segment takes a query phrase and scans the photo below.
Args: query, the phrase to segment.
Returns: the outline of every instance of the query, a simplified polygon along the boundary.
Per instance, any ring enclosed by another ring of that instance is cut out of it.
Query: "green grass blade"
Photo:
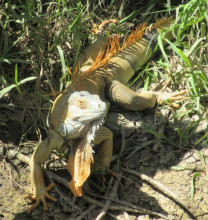
[[[149,78],[151,77],[147,76],[145,80],[144,87],[144,91],[148,91],[149,85]]]
[[[59,46],[57,46],[58,51],[60,56],[62,67],[62,77],[60,83],[60,91],[62,91],[63,87],[63,80],[66,79],[66,67],[65,63],[64,54],[62,48]]]
[[[65,35],[67,35],[77,23],[79,20],[82,14],[82,10],[81,10],[74,21],[73,22],[66,31]]]
[[[15,84],[18,85],[18,72],[17,63],[15,66]]]
[[[119,21],[119,24],[121,24],[131,20],[135,18],[136,16],[140,11],[140,9],[136,9],[138,10],[135,10],[127,16]]]
[[[195,81],[193,76],[192,74],[189,78],[189,81],[191,86],[193,90],[195,95],[198,96],[198,92],[196,86],[195,85]]]
[[[152,144],[156,142],[155,140],[151,141],[147,141],[143,143],[142,143],[139,145],[135,146],[134,150],[127,156],[126,155],[125,160],[127,160],[132,156],[138,151],[146,147],[147,147]]]
[[[165,137],[166,136],[158,132],[148,129],[147,128],[147,132],[148,132],[154,135],[156,138],[161,139],[167,140],[167,138]]]
[[[1,90],[0,91],[0,99],[6,94],[11,91],[11,89],[15,88],[18,86],[15,84],[13,84]],[[26,78],[22,80],[17,84],[20,85],[21,85],[29,81],[31,81],[37,79],[37,77],[33,76]]]
[[[208,137],[208,131],[207,133],[196,141],[195,145],[199,144],[201,142],[206,138]]]
[[[17,91],[21,94],[21,90],[18,84],[18,68],[16,63],[15,68],[15,82]]]
[[[13,84],[1,90],[0,91],[0,99],[6,94],[10,92],[10,90],[16,87],[18,85],[15,84]]]
[[[196,109],[199,110],[200,110],[200,98],[198,90],[196,85],[194,76],[192,75],[191,75],[188,80],[190,84],[192,89],[193,89],[194,95],[197,97],[195,98],[196,104]]]
[[[195,173],[192,178],[191,185],[191,198],[193,199],[195,191],[195,181],[197,177],[201,176],[201,173]]]
[[[26,30],[25,33],[24,31],[22,35],[21,33],[21,36],[17,38],[17,40],[13,42],[13,44],[6,50],[4,52],[2,56],[4,57],[13,47],[17,44],[26,33]]]
[[[0,63],[6,62],[7,63],[11,64],[8,59],[4,58],[0,58]]]
[[[9,64],[14,63],[18,63],[31,64],[31,62],[29,61],[17,58],[10,58],[12,59],[8,58],[6,59],[2,59],[5,61],[11,63]],[[1,58],[0,61],[1,63]]]
[[[172,42],[167,39],[165,39],[169,44],[172,48],[178,55],[179,56],[182,58],[188,67],[191,67],[191,64],[188,58],[183,52],[183,51],[176,47]]]
[[[206,38],[201,38],[199,39],[194,43],[190,49],[186,54],[187,54],[187,57],[189,57],[195,49],[200,42]]]
[[[161,34],[159,34],[158,39],[158,44],[162,53],[164,57],[167,62],[168,64],[169,62],[169,61],[166,53],[164,49],[163,43],[162,42],[162,38]]]

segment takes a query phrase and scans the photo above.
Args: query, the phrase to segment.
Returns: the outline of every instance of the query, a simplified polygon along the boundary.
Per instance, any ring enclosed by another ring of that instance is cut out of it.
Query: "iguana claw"
[[[35,196],[30,195],[26,196],[26,199],[28,199],[32,201],[37,201],[32,205],[31,206],[31,207],[27,209],[27,214],[30,214],[32,210],[39,206],[40,202],[42,201],[44,208],[44,210],[48,210],[48,206],[46,201],[46,197],[47,198],[55,202],[58,200],[52,196],[48,194],[48,190],[49,192],[53,187],[54,189],[55,183],[50,183],[45,189],[45,191],[40,195],[35,197]]]
[[[186,92],[186,90],[181,90],[183,91],[172,93],[168,93],[158,92],[157,95],[157,100],[158,104],[162,104],[164,102],[169,105],[173,107],[174,108],[179,108],[179,105],[171,102],[179,100],[189,99],[190,97],[181,96],[184,95]]]

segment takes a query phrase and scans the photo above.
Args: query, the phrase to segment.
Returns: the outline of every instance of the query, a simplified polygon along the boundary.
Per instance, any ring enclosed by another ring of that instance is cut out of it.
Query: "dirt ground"
[[[197,115],[190,118],[186,118],[180,122],[174,121],[171,117],[173,113],[172,109],[152,109],[138,114],[134,112],[118,112],[114,109],[109,114],[110,119],[122,126],[122,130],[108,121],[108,125],[113,131],[115,136],[114,145],[114,160],[111,165],[112,170],[121,174],[120,180],[109,175],[105,175],[105,182],[99,174],[91,177],[85,186],[84,191],[87,198],[73,198],[71,191],[61,184],[57,183],[56,188],[50,193],[58,199],[56,203],[48,201],[49,211],[43,211],[42,204],[28,216],[26,211],[30,204],[25,198],[26,194],[31,192],[29,166],[21,161],[15,156],[11,154],[11,150],[14,149],[23,154],[30,157],[36,143],[31,141],[27,146],[21,147],[17,150],[13,144],[5,144],[1,141],[0,150],[0,187],[1,191],[0,196],[0,219],[6,219],[94,219],[98,216],[102,209],[98,204],[100,201],[103,205],[109,202],[108,197],[112,199],[110,207],[121,207],[116,210],[108,210],[106,215],[101,219],[163,219],[163,218],[146,214],[140,214],[135,212],[130,205],[138,206],[169,216],[167,219],[208,219],[208,194],[207,179],[205,172],[207,168],[203,161],[208,155],[208,144],[204,144],[203,148],[198,148],[195,142],[207,132],[207,120],[201,121],[191,138],[186,137],[180,142],[178,135],[173,129],[175,127],[185,130],[190,123],[197,119]],[[127,167],[132,170],[145,174],[162,184],[184,201],[186,208],[169,197],[163,190],[159,190],[147,182],[125,171],[121,171],[123,167]],[[70,179],[69,174],[65,171],[63,162],[51,163],[49,170],[65,179]],[[153,142],[155,136],[147,131],[153,126],[156,121],[157,123],[156,131],[167,137],[169,143],[162,142]],[[191,199],[191,187],[193,181],[194,183],[195,195]],[[115,182],[118,182],[117,192],[113,193],[113,186]],[[124,148],[122,154],[120,154],[121,144]],[[98,202],[94,204],[88,197]],[[118,154],[122,155],[118,163]],[[18,114],[18,109],[12,114]],[[126,202],[125,204],[117,202],[119,201]],[[176,143],[175,147],[172,143]]]

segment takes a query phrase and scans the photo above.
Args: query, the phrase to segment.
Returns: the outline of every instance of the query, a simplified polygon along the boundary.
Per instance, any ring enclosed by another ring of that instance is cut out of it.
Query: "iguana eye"
[[[85,100],[83,99],[78,99],[76,104],[77,104],[78,107],[82,109],[85,109],[87,106],[87,104]]]

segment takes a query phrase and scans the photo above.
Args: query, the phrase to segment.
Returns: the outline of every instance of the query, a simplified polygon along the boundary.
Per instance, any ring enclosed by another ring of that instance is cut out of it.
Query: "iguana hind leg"
[[[155,93],[150,91],[139,94],[130,89],[129,88],[118,81],[116,80],[114,80],[110,83],[109,88],[109,96],[112,102],[113,102],[127,109],[134,110],[143,110],[145,109],[154,107],[157,101],[157,97]]]
[[[127,109],[132,110],[142,110],[154,107],[156,103],[161,104],[165,101],[167,102],[167,100],[173,101],[185,99],[187,98],[187,97],[180,96],[183,95],[187,92],[186,91],[182,91],[173,93],[166,93],[162,91],[161,92],[151,91],[146,91],[139,94],[136,92],[130,89],[129,88],[118,81],[117,80],[113,80],[109,85],[109,94],[108,94],[111,101]],[[179,106],[176,104],[174,105],[172,104],[173,107],[177,108]]]
[[[95,170],[109,171],[109,168],[112,157],[113,141],[113,135],[111,131],[106,127],[102,126],[100,126],[100,128],[96,131],[95,136],[95,138],[93,142],[94,145],[100,145],[100,147],[98,151],[95,156],[95,162],[94,166]]]

